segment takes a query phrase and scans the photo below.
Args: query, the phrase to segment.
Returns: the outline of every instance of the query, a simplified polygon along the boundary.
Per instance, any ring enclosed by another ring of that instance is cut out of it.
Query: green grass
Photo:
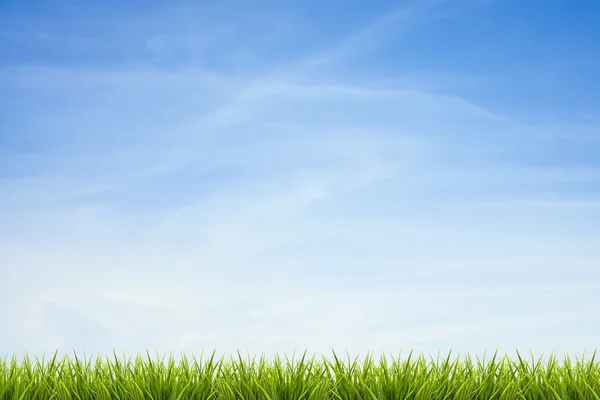
[[[393,360],[390,364],[383,355],[377,364],[368,354],[363,361],[348,358],[347,362],[338,358],[334,351],[332,359],[307,360],[306,353],[297,361],[277,357],[269,363],[262,356],[258,362],[253,359],[244,360],[239,353],[228,361],[216,360],[214,352],[208,360],[189,362],[185,355],[177,364],[172,356],[167,360],[138,355],[134,361],[118,358],[113,351],[114,359],[98,357],[95,361],[66,356],[61,360],[57,360],[57,353],[47,362],[37,360],[34,364],[27,356],[19,362],[14,356],[9,363],[5,358],[0,363],[0,400],[16,400],[37,399],[42,400],[143,399],[166,400],[203,399],[240,400],[260,399],[283,400],[315,399],[324,400],[426,399],[535,400],[560,400],[573,399],[600,400],[600,363],[595,362],[596,352],[589,361],[579,360],[573,365],[567,356],[560,365],[552,354],[546,362],[532,358],[531,364],[524,360],[517,351],[516,360],[505,356],[499,359],[496,353],[489,362],[478,360],[475,364],[467,354],[465,361],[445,359],[427,362],[424,356],[413,357],[412,351],[406,360]]]

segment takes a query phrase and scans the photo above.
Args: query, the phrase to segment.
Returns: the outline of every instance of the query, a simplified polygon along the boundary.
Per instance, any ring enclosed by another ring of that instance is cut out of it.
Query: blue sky
[[[469,353],[531,351],[538,356],[592,353],[598,343],[600,291],[600,103],[600,30],[595,22],[600,3],[593,1],[440,0],[436,1],[256,1],[252,2],[48,1],[31,2],[3,1],[0,7],[0,260],[0,315],[10,329],[0,329],[0,354],[40,354],[45,350],[136,353],[142,351],[231,354],[238,349],[255,354],[328,353],[331,349],[356,355],[417,351],[426,354]]]

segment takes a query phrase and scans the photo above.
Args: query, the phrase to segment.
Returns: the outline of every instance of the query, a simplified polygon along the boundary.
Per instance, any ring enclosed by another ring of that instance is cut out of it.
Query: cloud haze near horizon
[[[0,7],[0,84],[2,108],[0,142],[0,311],[6,329],[0,330],[0,354],[54,352],[160,352],[273,353],[348,351],[352,354],[422,352],[426,354],[515,352],[590,354],[598,343],[600,290],[600,120],[596,117],[598,80],[592,72],[600,58],[591,38],[598,32],[584,11],[575,11],[561,0],[543,10],[536,2],[520,11],[517,1],[374,2],[372,7],[349,4],[345,15],[331,6],[261,0],[252,8],[236,7],[232,1],[197,5],[179,2],[142,5],[134,1],[105,6],[50,2],[26,9],[12,1]],[[523,27],[524,15],[537,15],[530,28]]]

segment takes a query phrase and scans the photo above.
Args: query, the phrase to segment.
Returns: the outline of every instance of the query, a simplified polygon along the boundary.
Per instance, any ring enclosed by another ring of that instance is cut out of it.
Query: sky
[[[145,352],[199,357],[200,353],[265,355],[330,354],[405,356],[412,350],[426,357],[449,354],[476,357],[493,354],[574,357],[591,356],[598,344],[600,293],[600,57],[599,2],[562,0],[372,0],[140,1],[1,1],[0,7],[0,243],[0,357],[51,354],[135,354]]]

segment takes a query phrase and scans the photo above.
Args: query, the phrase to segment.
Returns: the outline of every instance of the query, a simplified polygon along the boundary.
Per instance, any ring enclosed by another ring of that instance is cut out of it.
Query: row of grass
[[[412,350],[405,361],[398,359],[388,363],[383,354],[377,365],[368,354],[363,361],[348,359],[347,363],[339,359],[333,351],[333,359],[307,360],[305,352],[299,361],[289,360],[285,362],[278,356],[270,363],[262,356],[258,362],[253,359],[243,360],[239,352],[226,363],[223,358],[215,361],[215,353],[207,360],[189,362],[184,354],[177,364],[172,356],[167,360],[138,355],[134,361],[118,358],[113,350],[114,359],[97,357],[94,364],[89,360],[66,356],[59,361],[56,354],[47,362],[37,360],[34,364],[27,356],[19,362],[14,356],[9,363],[6,358],[0,362],[0,400],[69,400],[107,400],[124,399],[181,400],[188,399],[241,400],[267,399],[274,400],[381,400],[385,399],[444,400],[458,399],[497,400],[525,399],[530,400],[600,400],[600,363],[595,362],[595,351],[590,361],[579,360],[573,365],[567,356],[560,365],[552,354],[546,362],[532,358],[532,363],[524,361],[518,352],[516,360],[505,356],[498,360],[497,351],[489,362],[477,360],[476,365],[467,354],[465,361],[445,359],[427,362],[423,355],[413,358]]]

